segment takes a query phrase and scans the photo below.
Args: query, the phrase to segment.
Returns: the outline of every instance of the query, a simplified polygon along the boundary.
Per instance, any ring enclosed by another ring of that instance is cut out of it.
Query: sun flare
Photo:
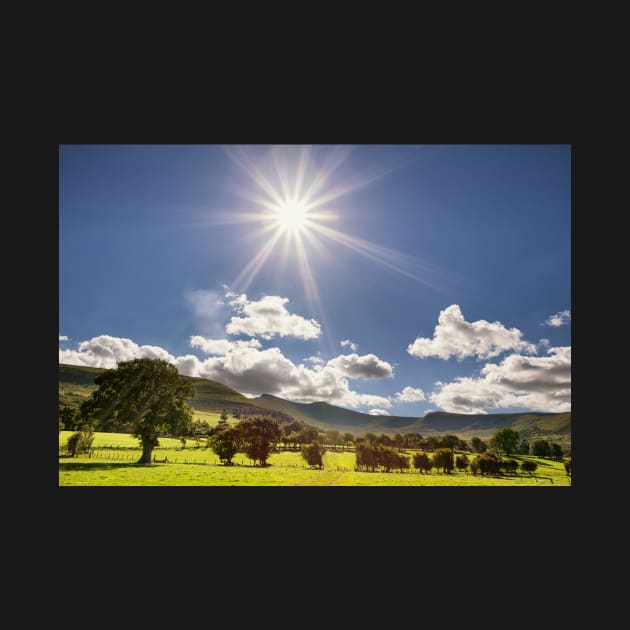
[[[257,234],[262,240],[260,248],[252,254],[230,286],[235,291],[245,292],[265,266],[272,260],[277,261],[279,273],[290,267],[300,275],[306,297],[311,303],[321,306],[317,281],[313,266],[321,259],[330,259],[331,251],[326,245],[335,244],[349,249],[362,256],[420,283],[437,288],[426,276],[437,272],[417,258],[336,229],[333,225],[347,209],[338,205],[341,199],[389,173],[395,168],[392,164],[341,178],[341,169],[353,147],[338,146],[323,154],[308,146],[277,145],[266,151],[261,155],[241,147],[226,147],[227,156],[247,175],[247,180],[236,187],[236,194],[250,205],[241,211],[215,214],[216,224],[240,223],[263,224]],[[323,322],[326,318],[322,309],[320,316]]]
[[[273,217],[279,227],[290,232],[296,232],[301,230],[308,224],[308,211],[306,206],[301,200],[289,200],[275,207]]]

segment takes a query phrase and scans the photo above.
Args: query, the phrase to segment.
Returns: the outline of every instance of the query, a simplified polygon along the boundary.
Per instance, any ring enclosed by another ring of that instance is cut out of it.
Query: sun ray
[[[308,146],[301,147],[298,165],[296,171],[295,184],[293,194],[294,199],[302,199],[302,188],[310,160],[310,147]]]
[[[272,147],[271,152],[276,172],[279,180],[283,198],[285,202],[290,199],[288,168],[285,161],[281,159],[279,152],[283,147]]]
[[[269,180],[257,165],[252,162],[246,153],[240,152],[236,149],[231,147],[224,147],[227,154],[263,191],[267,193],[270,198],[277,204],[281,204],[283,200]]]
[[[307,300],[321,309],[320,293],[309,252],[321,259],[330,259],[334,252],[329,250],[330,243],[340,245],[409,279],[444,293],[448,283],[439,270],[418,258],[346,233],[328,225],[344,217],[347,209],[336,206],[332,209],[330,204],[364,187],[400,167],[412,158],[413,151],[374,166],[369,166],[361,171],[343,179],[334,176],[351,154],[353,146],[345,145],[335,147],[315,165],[315,153],[310,146],[296,147],[282,145],[272,147],[257,158],[245,148],[225,148],[227,154],[255,185],[236,189],[236,195],[257,207],[257,213],[247,209],[233,212],[231,216],[220,213],[214,217],[215,224],[257,222],[265,224],[262,233],[271,232],[265,243],[237,276],[232,286],[245,290],[251,285],[269,259],[275,247],[279,252],[272,258],[282,271],[292,269],[299,275]],[[296,265],[288,265],[293,253]],[[260,238],[254,232],[249,238]]]
[[[331,153],[325,159],[323,164],[319,170],[315,175],[309,187],[302,196],[303,201],[309,206],[311,201],[319,189],[321,189],[328,181],[333,172],[341,166],[347,159],[352,151],[353,147],[349,146],[335,147]]]
[[[239,274],[231,285],[237,290],[244,293],[249,287],[262,268],[265,262],[271,253],[276,243],[282,234],[280,231],[276,231],[270,240],[260,249],[256,255]]]
[[[318,319],[321,323],[323,327],[324,338],[326,341],[326,346],[325,350],[330,354],[334,353],[333,331],[329,324],[323,305],[316,280],[313,274],[306,249],[300,233],[295,234],[295,242],[299,268],[303,284],[305,288],[305,293],[310,305],[310,308],[315,310]]]
[[[406,269],[400,265],[417,266],[422,263],[419,259],[357,237],[351,236],[329,227],[318,224],[313,224],[312,229],[326,237],[368,258],[405,276],[443,293],[444,288]],[[427,268],[424,273],[431,272]],[[431,273],[439,273],[435,270]]]

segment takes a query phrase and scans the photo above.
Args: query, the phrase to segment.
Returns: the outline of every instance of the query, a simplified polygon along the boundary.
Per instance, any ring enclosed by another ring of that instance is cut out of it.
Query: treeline
[[[517,435],[506,433],[507,429],[498,430],[488,444],[475,436],[470,444],[453,435],[425,439],[418,434],[397,435],[393,437],[368,433],[360,438],[335,431],[322,432],[297,420],[282,427],[274,418],[257,416],[243,419],[233,425],[223,421],[211,430],[206,440],[206,448],[211,448],[223,465],[232,465],[236,453],[244,453],[255,465],[266,466],[270,453],[288,448],[299,448],[303,458],[309,466],[323,469],[323,457],[329,445],[354,445],[356,471],[370,472],[398,470],[402,473],[412,467],[425,475],[434,471],[450,474],[455,470],[484,475],[515,474],[519,471],[531,475],[537,470],[538,464],[530,460],[518,461],[509,457],[512,453],[524,451]],[[68,453],[73,456],[90,451],[93,438],[92,428],[84,426],[70,437],[67,444]],[[551,456],[557,449],[541,440],[533,443],[531,450]],[[401,452],[409,443],[416,452],[410,456]],[[565,462],[566,473],[571,476],[571,459]],[[471,460],[473,452],[477,455]]]

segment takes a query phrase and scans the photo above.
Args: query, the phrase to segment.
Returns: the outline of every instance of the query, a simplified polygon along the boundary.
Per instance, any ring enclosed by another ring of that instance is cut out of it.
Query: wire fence
[[[100,446],[92,449],[85,455],[90,458],[115,462],[125,462],[133,464],[138,462],[141,450],[136,448],[126,447],[112,447]],[[170,458],[166,454],[165,458],[158,458],[154,452],[152,463],[163,464],[187,464],[205,466],[226,467],[217,457],[200,461],[191,456],[184,454]],[[507,474],[498,475],[485,475],[489,477],[506,478],[528,478],[542,481],[547,480],[553,482],[552,476],[517,473]],[[273,464],[274,468],[308,469],[313,468],[306,463],[278,463]],[[338,465],[328,465],[320,469],[326,471],[349,472],[359,470],[353,467]],[[234,464],[240,466],[255,467],[253,461],[243,458],[235,458]],[[392,469],[390,473],[399,474],[427,474],[419,471],[409,469],[408,471]],[[66,447],[59,446],[59,454],[68,457]],[[360,472],[383,472],[382,470]],[[473,474],[466,470],[465,475]],[[172,449],[157,449],[153,450],[174,450]]]

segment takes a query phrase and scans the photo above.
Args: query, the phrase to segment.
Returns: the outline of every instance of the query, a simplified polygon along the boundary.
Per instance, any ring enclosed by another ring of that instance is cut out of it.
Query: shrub
[[[66,447],[70,456],[74,457],[78,454],[89,453],[91,449],[94,438],[94,435],[92,430],[88,428],[74,433],[67,439]]]
[[[523,472],[527,472],[531,475],[536,470],[538,465],[536,462],[529,460],[523,460],[521,464],[521,469]]]

